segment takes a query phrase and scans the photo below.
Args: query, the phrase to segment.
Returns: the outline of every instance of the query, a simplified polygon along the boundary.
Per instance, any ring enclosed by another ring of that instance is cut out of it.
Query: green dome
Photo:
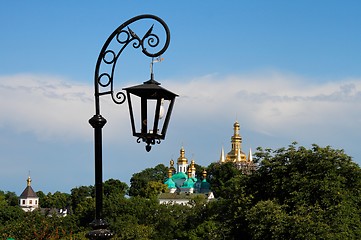
[[[203,179],[201,185],[201,191],[202,193],[207,192],[211,191],[210,190],[210,184],[205,180],[207,179]]]
[[[176,185],[174,181],[170,178],[168,179],[167,180],[164,184],[166,184],[167,185],[169,189],[174,188],[176,188]]]
[[[195,183],[192,178],[187,179],[184,183],[183,182],[182,188],[193,188],[194,187],[194,183]]]
[[[172,179],[176,180],[179,179],[187,179],[187,175],[186,174],[182,172],[179,172],[175,174],[172,176]]]

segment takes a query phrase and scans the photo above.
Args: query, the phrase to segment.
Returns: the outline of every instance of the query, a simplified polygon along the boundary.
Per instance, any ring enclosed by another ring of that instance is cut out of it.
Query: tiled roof
[[[20,198],[36,198],[38,197],[34,191],[31,186],[27,186],[24,190],[20,196]]]

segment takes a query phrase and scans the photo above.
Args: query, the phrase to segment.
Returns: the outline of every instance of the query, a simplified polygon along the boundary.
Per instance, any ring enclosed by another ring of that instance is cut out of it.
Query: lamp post
[[[115,104],[123,104],[128,97],[130,117],[133,136],[136,136],[138,143],[142,141],[146,143],[146,150],[149,152],[155,143],[160,143],[165,137],[171,114],[175,99],[177,95],[160,86],[160,83],[154,80],[153,69],[151,72],[150,80],[134,87],[123,88],[126,92],[127,96],[121,91],[115,92],[113,83],[117,61],[125,48],[130,45],[135,49],[141,49],[143,54],[152,59],[158,57],[165,52],[168,47],[170,40],[170,33],[168,27],[164,21],[158,17],[153,15],[145,14],[130,19],[122,24],[110,35],[102,48],[97,60],[94,77],[95,97],[95,115],[88,121],[94,129],[95,169],[95,193],[96,205],[95,218],[91,225],[93,230],[86,234],[86,237],[90,239],[110,239],[113,235],[111,231],[107,229],[108,225],[104,219],[102,214],[103,202],[102,158],[102,129],[107,122],[100,112],[100,97],[106,95],[110,95]],[[141,38],[131,29],[131,25],[135,22],[144,19],[151,20],[161,26],[166,40],[162,43],[158,34],[153,33],[154,28],[154,24],[150,26],[149,30]],[[137,122],[134,118],[135,109],[132,100],[140,102],[140,114],[139,127],[137,127]],[[151,114],[154,114],[151,122]]]

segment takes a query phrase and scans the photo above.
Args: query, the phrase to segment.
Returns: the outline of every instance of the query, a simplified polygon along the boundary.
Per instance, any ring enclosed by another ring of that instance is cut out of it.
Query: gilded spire
[[[253,158],[251,148],[249,149],[248,162],[253,162]]]
[[[30,176],[28,176],[27,181],[27,186],[31,187],[29,186],[31,186],[31,181],[32,181]]]
[[[233,126],[234,126],[234,136],[239,136],[240,124],[239,125],[238,121],[236,121]]]
[[[194,178],[195,178],[196,174],[196,171],[195,162],[196,161],[192,160],[189,168],[191,172],[191,177]]]
[[[240,129],[240,125],[237,120],[233,125],[234,127],[234,134],[231,138],[232,145],[232,149],[236,154],[236,152],[238,148],[241,149],[242,138],[239,133]]]
[[[220,162],[222,163],[226,162],[225,161],[224,149],[223,146],[222,146],[220,158]]]
[[[195,165],[195,161],[193,160],[192,159],[190,168],[192,172],[195,171],[196,171]]]
[[[231,138],[231,151],[227,153],[224,160],[223,154],[224,154],[223,150],[223,146],[221,152],[220,163],[227,162],[231,162],[236,163],[237,168],[241,170],[245,174],[249,174],[256,169],[256,165],[253,161],[252,153],[250,148],[248,156],[242,151],[242,138],[240,134],[240,125],[236,119],[235,124],[234,122],[233,127],[234,132]]]
[[[178,164],[183,164],[181,165],[185,164],[188,164],[188,161],[186,157],[185,156],[185,151],[183,145],[180,151],[180,156],[177,161]]]
[[[246,156],[242,151],[242,138],[239,132],[240,130],[240,125],[237,120],[233,125],[234,133],[231,138],[231,150],[226,156],[225,162],[234,162],[247,161],[247,157]]]

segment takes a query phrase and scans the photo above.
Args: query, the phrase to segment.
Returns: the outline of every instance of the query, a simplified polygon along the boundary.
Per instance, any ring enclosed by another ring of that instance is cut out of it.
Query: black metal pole
[[[95,162],[95,191],[96,209],[95,218],[91,225],[94,231],[87,233],[86,237],[92,240],[99,239],[110,239],[113,235],[110,230],[107,229],[108,225],[106,221],[104,220],[102,215],[103,203],[103,194],[102,171],[102,128],[106,123],[106,119],[99,114],[95,114],[89,121],[90,125],[94,128],[94,140]]]

